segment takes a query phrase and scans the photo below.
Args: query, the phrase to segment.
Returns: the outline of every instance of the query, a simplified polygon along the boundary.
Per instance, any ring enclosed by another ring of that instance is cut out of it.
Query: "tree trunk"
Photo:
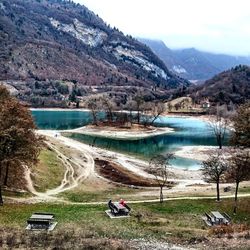
[[[150,124],[152,127],[155,121],[158,117],[157,115],[156,117],[154,117]]]
[[[2,176],[2,163],[0,161],[0,184],[1,186]]]
[[[6,165],[6,171],[4,181],[4,186],[7,186],[8,182],[7,184],[8,180],[9,170],[9,162],[7,162]]]
[[[130,110],[130,114],[129,116],[130,122],[131,127],[132,126],[133,120],[132,110]]]
[[[238,194],[239,182],[236,182],[235,198],[235,201],[233,213],[236,214],[237,210],[237,203],[238,197],[237,196]]]
[[[95,112],[93,111],[92,110],[93,122],[96,126],[98,126],[97,121],[97,117]]]
[[[160,190],[160,203],[163,203],[163,187],[161,185]]]
[[[3,202],[2,193],[2,188],[0,183],[0,206],[3,206]]]
[[[219,149],[222,149],[222,140],[221,135],[219,135],[217,136],[217,140],[219,147]]]
[[[4,205],[3,204],[2,193],[2,164],[0,161],[0,206]]]
[[[217,181],[217,201],[220,201],[220,194],[219,185],[219,181]]]
[[[139,125],[140,123],[140,111],[138,109],[137,116],[137,121]]]
[[[108,113],[109,111],[109,119],[112,124],[113,120],[113,114],[111,109],[109,109]]]

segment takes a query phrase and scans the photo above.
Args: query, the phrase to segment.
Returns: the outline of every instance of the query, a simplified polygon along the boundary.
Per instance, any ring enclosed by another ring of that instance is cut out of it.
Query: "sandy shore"
[[[132,156],[127,155],[95,147],[90,146],[79,142],[61,135],[56,131],[50,130],[39,130],[38,133],[42,135],[46,136],[55,141],[62,143],[66,146],[71,146],[69,147],[74,148],[77,150],[91,154],[93,158],[102,158],[119,164],[125,168],[143,177],[148,178],[154,177],[147,173],[148,163],[147,161],[140,160]],[[200,170],[189,170],[178,168],[170,168],[170,181],[178,182],[180,186],[182,186],[203,183]],[[54,137],[56,133],[58,136]]]
[[[204,161],[208,159],[211,154],[212,153],[214,152],[216,148],[219,148],[215,146],[184,146],[179,150],[175,152],[175,155],[181,157],[196,160],[200,161]]]
[[[142,127],[138,128],[126,129],[114,127],[104,126],[97,127],[95,126],[89,125],[83,127],[71,130],[59,131],[61,132],[65,132],[76,133],[86,135],[91,135],[91,136],[108,138],[119,139],[134,140],[146,138],[169,133],[174,132],[174,129],[168,128],[162,128],[152,127],[146,128]]]

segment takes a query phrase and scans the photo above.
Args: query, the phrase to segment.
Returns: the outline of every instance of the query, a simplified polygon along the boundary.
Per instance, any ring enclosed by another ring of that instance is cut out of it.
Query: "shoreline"
[[[166,127],[162,128],[154,127],[147,128],[131,129],[127,129],[112,127],[105,126],[97,127],[90,125],[70,130],[61,130],[58,132],[63,133],[75,133],[83,135],[87,135],[97,137],[104,138],[130,140],[135,140],[153,137],[156,136],[170,133],[174,132],[174,129]]]
[[[83,112],[87,112],[91,111],[89,109],[81,108],[77,109],[71,108],[29,108],[30,111],[78,111]]]
[[[175,154],[176,156],[184,158],[191,159],[199,161],[203,161],[207,160],[212,153],[219,147],[217,146],[184,146],[175,152]]]
[[[175,113],[177,114],[169,113],[163,113],[163,114],[159,116],[162,117],[166,118],[167,117],[188,118],[201,120],[207,122],[211,116],[212,115],[199,115],[189,113],[191,114]],[[72,108],[55,108],[51,107],[53,108],[29,108],[30,111],[74,111],[85,112],[89,112],[92,110],[85,108],[78,108],[80,109]],[[119,110],[115,112],[129,112],[126,110]],[[131,111],[134,112],[138,112],[136,111]]]
[[[146,172],[148,166],[148,162],[144,160],[138,159],[133,156],[104,149],[96,147],[93,147],[70,138],[65,137],[62,135],[55,137],[55,135],[59,131],[49,130],[38,130],[37,132],[41,135],[51,138],[55,142],[60,142],[67,146],[74,148],[79,150],[79,149],[92,155],[93,158],[105,159],[112,162],[119,164],[126,169],[139,175],[146,178],[152,178],[152,176]],[[194,184],[205,183],[202,179],[200,169],[187,169],[179,168],[172,166],[169,169],[171,173],[171,177],[170,177],[169,181],[174,181],[178,183],[177,186],[182,186],[186,184]]]

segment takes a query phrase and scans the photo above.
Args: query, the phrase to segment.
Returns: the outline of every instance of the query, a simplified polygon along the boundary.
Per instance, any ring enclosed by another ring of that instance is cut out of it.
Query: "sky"
[[[250,0],[143,0],[73,0],[84,5],[97,14],[107,23],[113,27],[115,26],[125,34],[129,34],[135,37],[150,38],[164,41],[167,46],[171,48],[189,48],[193,47],[201,50],[219,53],[223,53],[235,55],[246,55],[250,56]]]

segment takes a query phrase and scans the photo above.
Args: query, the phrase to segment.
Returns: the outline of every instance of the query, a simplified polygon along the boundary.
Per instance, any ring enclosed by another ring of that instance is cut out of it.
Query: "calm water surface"
[[[144,139],[132,140],[122,140],[103,138],[71,133],[68,136],[84,143],[111,150],[135,155],[141,158],[146,158],[148,159],[154,155],[159,153],[163,154],[168,152],[172,152],[184,146],[198,146],[202,145],[209,146],[217,145],[212,131],[208,127],[206,122],[194,118],[176,117],[165,117],[157,120],[156,126],[175,128],[175,132],[167,134]],[[40,129],[71,129],[83,126],[88,124],[92,121],[90,112],[76,111],[31,111],[34,117],[37,125]],[[200,168],[200,162],[198,161],[178,157],[171,163],[176,167],[195,169]]]

